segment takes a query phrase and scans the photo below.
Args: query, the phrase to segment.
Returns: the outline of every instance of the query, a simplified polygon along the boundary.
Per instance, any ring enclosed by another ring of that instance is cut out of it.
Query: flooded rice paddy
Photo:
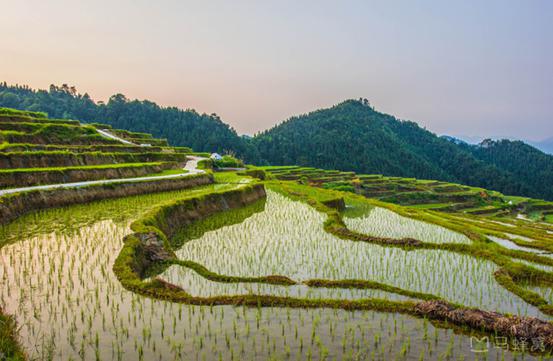
[[[492,275],[499,267],[492,262],[465,255],[439,250],[413,250],[409,251],[360,242],[353,242],[340,239],[324,231],[323,224],[326,216],[304,203],[293,201],[277,193],[268,191],[265,210],[253,215],[241,223],[205,233],[201,237],[185,243],[176,253],[180,259],[194,261],[219,274],[248,277],[272,275],[283,275],[298,281],[319,278],[338,280],[345,279],[362,279],[384,283],[412,291],[434,294],[450,301],[470,306],[516,314],[546,317],[536,308],[525,303],[497,283]],[[178,285],[187,281],[185,275],[181,281],[171,268],[167,276]],[[348,290],[334,290],[338,292],[351,292]],[[161,278],[167,277],[162,273]]]
[[[11,243],[0,248],[0,302],[5,312],[14,316],[19,326],[20,339],[31,360],[365,360],[466,360],[483,359],[482,354],[472,352],[470,338],[449,329],[436,328],[427,321],[394,313],[358,312],[324,309],[252,308],[225,306],[193,306],[149,299],[124,290],[111,269],[123,242],[123,237],[130,233],[129,223],[154,206],[194,192],[184,191],[98,202],[93,204],[47,211],[23,217],[15,223],[1,228],[0,234]],[[535,314],[534,310],[494,283],[492,275],[495,265],[444,252],[409,252],[335,239],[322,230],[323,216],[305,205],[270,192],[264,211],[254,214],[242,223],[206,233],[198,239],[186,243],[178,253],[180,258],[196,260],[216,272],[233,275],[283,274],[298,280],[314,277],[336,279],[352,277],[380,281],[408,289],[438,294],[454,301],[521,314]],[[162,275],[197,295],[227,294],[248,292],[336,298],[378,297],[397,299],[402,297],[381,291],[312,289],[252,284],[219,284],[205,280],[181,267],[171,267]],[[532,356],[519,354],[491,345],[486,357],[491,360],[538,359]]]
[[[422,240],[433,243],[462,243],[467,244],[471,243],[470,239],[466,236],[462,234],[437,225],[431,224],[399,215],[387,209],[379,207],[374,207],[360,217],[345,217],[344,221],[349,229],[355,231],[365,234],[380,237],[386,237],[399,239],[404,238],[412,238]]]

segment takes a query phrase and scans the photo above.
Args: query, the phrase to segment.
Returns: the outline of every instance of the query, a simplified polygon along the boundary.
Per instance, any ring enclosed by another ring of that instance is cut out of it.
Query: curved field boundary
[[[157,173],[167,170],[180,169],[181,167],[178,162],[150,162],[148,163],[134,163],[114,164],[95,166],[60,167],[54,168],[24,168],[4,170],[0,170],[0,187],[16,187],[78,182],[98,180],[140,177]]]
[[[25,191],[19,190],[0,197],[0,223],[7,223],[24,214],[38,210],[94,201],[103,199],[124,197],[141,194],[167,191],[190,188],[213,183],[213,174],[182,174],[153,177],[84,182],[79,183],[32,187],[36,189]]]
[[[245,277],[224,275],[218,274],[209,270],[204,266],[194,261],[174,259],[167,261],[167,264],[179,265],[190,269],[206,279],[214,282],[227,283],[262,283],[283,286],[304,285],[308,287],[319,288],[368,289],[379,290],[421,300],[440,300],[441,298],[435,295],[407,290],[381,283],[373,281],[354,279],[335,280],[317,279],[310,279],[303,282],[298,282],[291,279],[286,276],[278,275],[274,275],[255,277]]]
[[[163,161],[172,161],[185,162],[187,158],[185,153],[148,152],[132,153],[118,152],[114,153],[94,152],[75,152],[55,150],[56,151],[18,152],[12,152],[0,153],[0,168],[8,169],[25,168],[64,167],[72,166],[95,165],[122,163],[133,163]]]
[[[393,301],[373,298],[356,300],[312,299],[250,294],[230,296],[197,297],[189,294],[182,288],[158,279],[145,281],[143,278],[151,269],[165,266],[176,259],[172,248],[170,239],[183,227],[230,209],[237,209],[252,203],[265,196],[264,186],[254,182],[229,191],[215,192],[174,202],[158,208],[132,224],[131,228],[135,233],[126,237],[124,246],[117,258],[113,267],[114,272],[125,288],[142,295],[158,299],[197,305],[239,305],[263,307],[334,308],[349,310],[370,310],[402,313],[447,322],[474,330],[488,332],[519,339],[540,337],[549,350],[553,349],[553,324],[531,317],[520,317],[468,308],[439,300],[428,300],[419,302],[407,301]],[[336,287],[354,287],[363,288],[388,286],[361,280],[344,280],[340,281],[318,280],[310,280],[311,286]],[[241,282],[243,278],[214,274],[198,263],[179,261],[177,263],[193,269],[206,278],[221,282]],[[245,280],[249,282],[257,282],[291,284],[292,280],[273,275]],[[413,247],[413,245],[395,244],[401,247]],[[312,199],[312,205],[323,205]],[[405,291],[400,289],[393,289],[398,293]]]
[[[472,229],[462,229],[459,225],[440,222],[430,222],[463,233],[473,240],[473,244],[432,243],[411,239],[393,239],[370,236],[349,230],[343,221],[341,213],[326,204],[341,203],[334,200],[318,200],[301,191],[297,186],[290,188],[288,183],[273,184],[274,190],[285,194],[294,199],[305,202],[319,211],[327,215],[327,219],[324,223],[324,229],[334,235],[345,240],[371,243],[389,247],[398,247],[407,251],[417,249],[450,251],[488,260],[501,267],[494,275],[498,283],[528,303],[536,307],[545,314],[553,315],[553,305],[549,305],[547,301],[540,295],[523,287],[522,285],[542,285],[549,286],[553,285],[553,274],[536,268],[512,261],[511,257],[546,265],[553,266],[553,259],[524,251],[507,249],[492,242],[486,242],[486,236],[476,232]],[[420,215],[415,219],[429,221]],[[336,192],[329,192],[328,196],[336,196]],[[410,217],[417,210],[411,210]],[[393,210],[399,209],[395,205]]]

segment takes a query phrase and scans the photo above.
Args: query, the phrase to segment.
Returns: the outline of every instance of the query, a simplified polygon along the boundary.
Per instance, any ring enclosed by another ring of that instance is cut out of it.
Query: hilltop
[[[472,186],[492,189],[508,194],[538,196],[545,193],[544,187],[530,185],[521,180],[514,174],[501,166],[479,158],[469,149],[440,137],[418,126],[415,122],[398,120],[393,116],[375,111],[366,101],[348,100],[333,107],[315,111],[305,115],[294,117],[256,136],[254,141],[262,157],[272,164],[311,166],[328,169],[337,169],[368,173],[384,174],[389,176],[412,177],[461,183]]]
[[[532,142],[532,145],[545,153],[549,154],[553,154],[553,137],[552,137],[550,138],[549,138],[539,142]]]
[[[298,165],[358,172],[384,174],[388,176],[411,177],[460,183],[472,186],[492,189],[507,194],[553,199],[550,183],[540,181],[553,176],[553,157],[544,154],[536,149],[516,143],[516,146],[502,146],[494,156],[489,154],[495,148],[472,147],[462,142],[455,142],[446,137],[440,137],[410,121],[399,120],[390,115],[379,112],[370,106],[366,100],[348,100],[335,106],[291,118],[272,128],[257,135],[253,141],[262,157],[271,164],[286,165]],[[541,173],[535,173],[536,167],[541,167]]]

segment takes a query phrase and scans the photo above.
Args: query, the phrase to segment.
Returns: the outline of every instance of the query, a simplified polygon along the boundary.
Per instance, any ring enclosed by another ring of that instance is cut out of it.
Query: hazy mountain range
[[[522,139],[521,140],[528,144],[533,146],[542,151],[549,154],[553,154],[553,137],[548,138],[541,141],[537,141]],[[517,137],[509,137],[493,136],[489,137],[473,136],[457,135],[453,135],[454,138],[461,140],[470,144],[477,144],[487,138],[492,139],[498,140],[502,139],[517,140]]]

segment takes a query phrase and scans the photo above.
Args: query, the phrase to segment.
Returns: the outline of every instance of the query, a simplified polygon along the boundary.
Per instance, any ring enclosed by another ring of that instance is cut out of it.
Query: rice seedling
[[[505,312],[546,317],[533,306],[526,304],[521,305],[519,298],[498,284],[492,274],[499,268],[493,262],[443,250],[405,250],[358,242],[347,242],[325,232],[322,225],[325,219],[325,215],[302,203],[291,200],[275,192],[268,191],[265,210],[251,216],[242,223],[207,232],[199,238],[186,242],[176,253],[179,258],[196,262],[219,274],[246,277],[265,275],[282,275],[297,281],[319,278],[332,280],[355,279],[370,280],[417,292],[430,293],[460,304]],[[194,275],[186,271],[177,271],[183,275],[181,280],[172,268],[166,272],[172,281],[188,290],[189,285],[194,293]],[[232,288],[244,291],[236,286],[214,285],[201,288],[203,293],[213,286],[231,292]],[[268,285],[246,286],[251,288],[269,290]],[[288,288],[280,292],[298,292],[301,288]],[[334,290],[344,296],[352,290]]]
[[[4,312],[13,315],[19,327],[20,340],[30,359],[79,360],[172,360],[176,359],[213,360],[251,359],[330,360],[434,359],[439,355],[465,355],[470,358],[469,337],[438,327],[427,321],[400,314],[369,311],[186,305],[144,297],[124,289],[111,269],[133,220],[154,207],[174,199],[234,185],[219,185],[198,189],[98,202],[93,204],[40,212],[40,216],[29,215],[0,229],[0,234],[7,236],[0,251],[0,301]],[[523,314],[539,314],[535,309],[522,302],[497,284],[493,278],[494,264],[451,252],[422,250],[410,251],[342,240],[325,232],[321,225],[326,216],[305,205],[269,191],[265,210],[254,214],[241,223],[206,232],[198,238],[185,243],[177,253],[180,258],[194,260],[219,274],[243,276],[285,275],[296,281],[318,278],[337,280],[351,278],[373,280],[415,291],[432,293],[465,304]],[[408,297],[376,289],[315,288],[300,284],[287,286],[262,283],[224,283],[207,280],[189,268],[173,264],[158,277],[181,286],[193,295],[251,294],[286,295],[315,299],[353,299],[373,297],[402,301]],[[492,349],[489,357],[500,357],[502,352]],[[513,355],[507,352],[506,359],[513,359]]]
[[[344,221],[349,229],[365,234],[381,237],[400,238],[412,238],[434,243],[471,243],[470,239],[464,235],[439,226],[401,216],[395,213],[390,210],[379,207],[373,207],[368,213],[361,217],[344,217]]]

